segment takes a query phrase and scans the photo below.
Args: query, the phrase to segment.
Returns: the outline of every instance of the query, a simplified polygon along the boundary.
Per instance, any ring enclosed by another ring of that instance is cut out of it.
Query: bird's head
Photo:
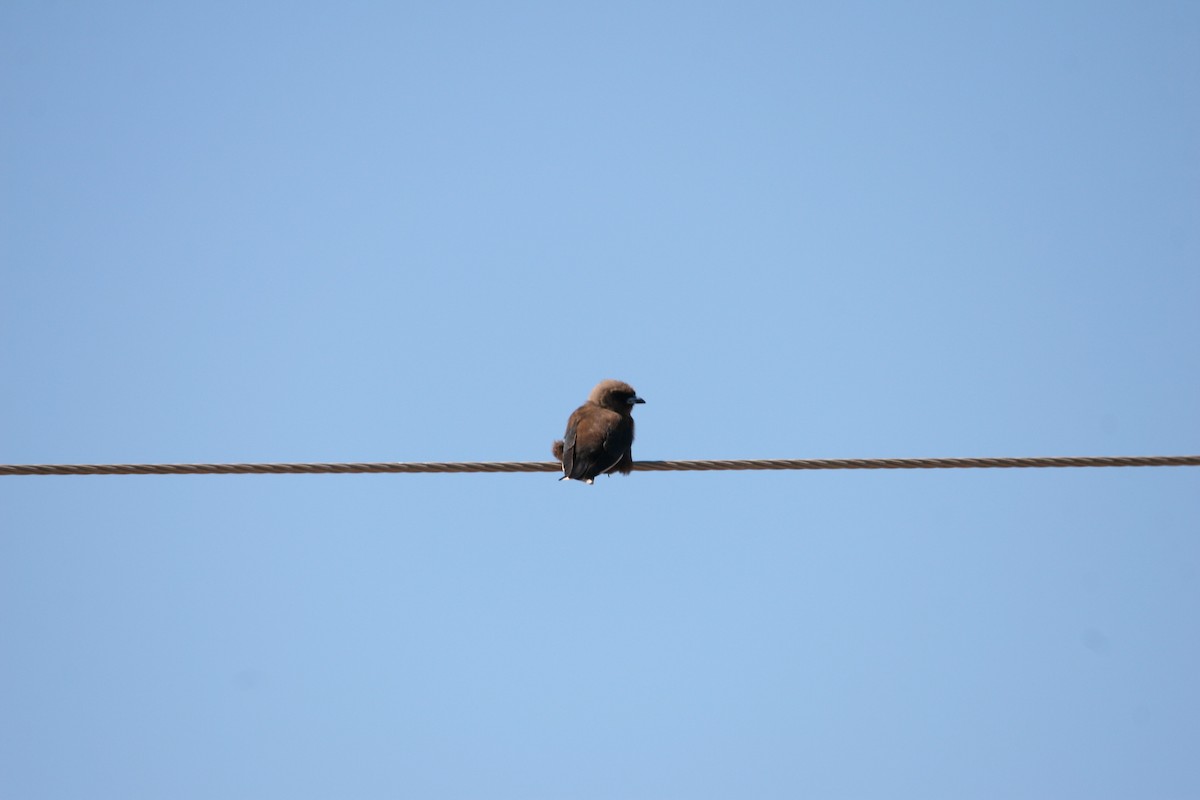
[[[613,380],[604,380],[593,389],[589,397],[590,402],[605,408],[624,414],[631,414],[634,404],[640,404],[645,402],[630,385],[621,381]]]

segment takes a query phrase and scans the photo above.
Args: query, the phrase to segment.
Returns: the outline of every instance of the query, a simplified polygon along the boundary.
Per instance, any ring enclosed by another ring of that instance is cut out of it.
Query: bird
[[[612,379],[601,381],[591,392],[587,401],[573,412],[569,417],[564,438],[553,443],[552,454],[561,463],[564,475],[558,480],[579,480],[591,486],[598,475],[616,472],[628,475],[633,465],[631,447],[634,440],[634,421],[631,415],[634,405],[645,402],[628,383]]]

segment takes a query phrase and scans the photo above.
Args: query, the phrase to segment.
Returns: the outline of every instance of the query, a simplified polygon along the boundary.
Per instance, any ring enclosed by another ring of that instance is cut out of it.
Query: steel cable
[[[377,462],[373,463],[254,463],[196,464],[0,464],[0,476],[72,475],[250,474],[437,473],[509,473],[560,472],[561,466],[556,462]],[[633,464],[634,471],[818,470],[1013,468],[1129,467],[1200,466],[1200,455],[1179,456],[1116,456],[965,458],[701,460],[639,461]]]

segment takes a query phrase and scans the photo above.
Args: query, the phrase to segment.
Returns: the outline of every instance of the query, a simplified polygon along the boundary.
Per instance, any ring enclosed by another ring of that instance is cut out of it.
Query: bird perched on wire
[[[552,454],[562,463],[563,476],[560,480],[580,480],[590,485],[598,475],[616,472],[629,475],[633,465],[631,447],[634,440],[634,421],[631,415],[633,406],[645,402],[629,384],[615,380],[604,380],[593,389],[587,401],[573,412],[568,420],[564,439],[553,443]]]

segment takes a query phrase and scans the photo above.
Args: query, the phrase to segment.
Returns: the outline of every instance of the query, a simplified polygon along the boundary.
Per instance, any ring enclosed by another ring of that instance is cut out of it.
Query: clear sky
[[[639,459],[1189,454],[1200,450],[1200,5],[1192,2],[744,3],[72,3],[8,0],[0,19],[0,463],[545,460],[569,413],[602,377],[628,380],[648,402],[637,408]],[[7,798],[1196,798],[1200,793],[1200,469],[865,472],[860,473],[636,473],[583,486],[547,475],[0,477],[0,796]]]

